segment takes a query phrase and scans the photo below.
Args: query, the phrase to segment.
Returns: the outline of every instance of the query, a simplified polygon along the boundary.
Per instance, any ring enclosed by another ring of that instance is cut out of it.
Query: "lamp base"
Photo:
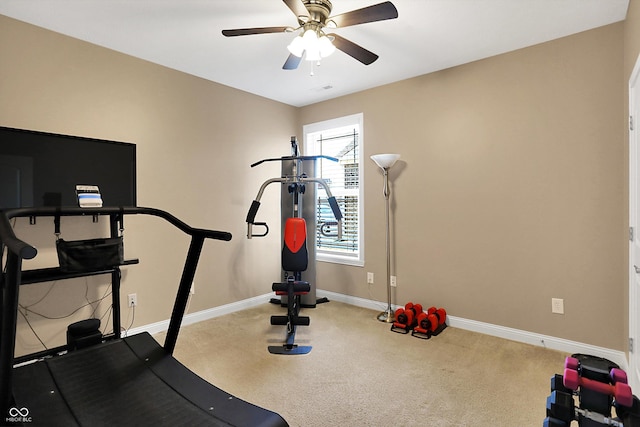
[[[388,323],[393,323],[395,319],[394,318],[394,312],[389,308],[377,316],[377,320]]]

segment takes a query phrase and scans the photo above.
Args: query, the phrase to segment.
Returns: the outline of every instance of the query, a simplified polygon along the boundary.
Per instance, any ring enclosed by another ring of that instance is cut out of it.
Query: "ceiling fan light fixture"
[[[398,11],[391,1],[387,1],[336,15],[331,16],[332,4],[330,0],[282,0],[285,4],[295,15],[299,26],[295,29],[289,26],[275,27],[240,28],[236,29],[222,30],[223,36],[229,37],[275,33],[290,32],[302,30],[291,42],[287,47],[290,53],[283,66],[284,70],[296,70],[304,56],[308,61],[317,61],[330,55],[337,49],[345,53],[365,65],[369,65],[378,59],[378,55],[337,34],[333,34],[330,30],[398,18]],[[323,31],[329,31],[328,37]]]
[[[318,61],[332,54],[336,49],[329,38],[323,33],[316,28],[307,28],[302,35],[295,38],[288,47],[289,52],[296,56],[301,57],[304,51],[306,61]]]
[[[291,54],[298,57],[302,57],[303,53],[305,49],[305,43],[302,37],[297,35],[287,47],[288,49]]]
[[[305,45],[304,47],[305,53],[305,60],[310,61],[320,61],[321,57],[319,46],[319,41],[317,31],[314,29],[309,29],[304,32],[302,37]]]
[[[317,43],[318,37],[317,31],[314,29],[308,29],[303,32],[302,38],[306,45],[311,46],[312,46]]]
[[[320,55],[323,58],[328,56],[335,52],[336,48],[331,41],[326,35],[322,35],[318,40],[318,44]]]

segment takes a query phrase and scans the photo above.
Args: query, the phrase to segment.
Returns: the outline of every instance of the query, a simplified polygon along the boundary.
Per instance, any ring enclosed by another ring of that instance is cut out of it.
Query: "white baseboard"
[[[576,353],[587,354],[605,358],[617,364],[624,370],[628,370],[627,356],[625,352],[620,351],[550,336],[506,327],[448,315],[448,324],[453,327],[519,342],[564,352],[568,355]],[[188,325],[257,306],[266,303],[272,298],[274,294],[270,293],[229,304],[185,315],[183,319],[182,325]],[[386,309],[387,303],[317,289],[317,297],[326,297],[331,300],[365,308],[382,311]],[[144,326],[133,328],[128,331],[129,336],[146,331],[152,334],[167,331],[169,324],[169,319]],[[398,307],[392,306],[394,310]]]
[[[624,370],[628,371],[628,362],[626,353],[621,351],[568,340],[551,336],[510,328],[448,315],[448,325],[454,327],[470,331],[551,349],[567,353],[567,355],[578,353],[592,355],[605,358],[617,364]],[[317,290],[318,296],[324,296],[329,299],[365,308],[377,310],[386,308],[387,303],[380,302],[327,291]],[[393,305],[394,310],[398,307]]]
[[[524,343],[547,348],[563,352],[568,355],[576,353],[587,354],[605,358],[619,365],[623,370],[628,371],[628,363],[626,354],[620,351],[555,337],[496,325],[451,316],[447,316],[449,320],[449,325],[458,328]]]
[[[266,303],[273,297],[273,293],[269,293],[244,300],[216,307],[185,315],[181,324],[183,326],[203,321],[250,308]],[[167,319],[159,322],[130,329],[127,331],[127,335],[134,335],[143,332],[154,334],[167,331],[169,326],[170,320]]]

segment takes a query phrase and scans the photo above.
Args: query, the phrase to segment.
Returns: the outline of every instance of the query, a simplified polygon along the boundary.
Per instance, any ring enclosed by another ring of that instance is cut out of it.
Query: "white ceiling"
[[[266,34],[227,38],[220,33],[224,29],[278,26],[296,26],[296,17],[281,0],[1,0],[0,5],[1,14],[203,78],[294,106],[302,106],[462,64],[624,20],[630,0],[392,0],[400,15],[397,19],[370,23],[334,30],[340,35],[379,55],[379,59],[368,67],[339,51],[322,61],[310,77],[311,64],[303,60],[298,70],[283,70],[282,66],[288,55],[286,47],[293,37],[292,33]],[[383,0],[332,0],[334,15],[375,4]]]

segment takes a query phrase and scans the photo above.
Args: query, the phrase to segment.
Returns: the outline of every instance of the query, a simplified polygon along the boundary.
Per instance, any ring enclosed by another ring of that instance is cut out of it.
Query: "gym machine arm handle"
[[[337,221],[327,221],[321,224],[319,230],[322,235],[326,237],[337,237],[338,241],[342,240],[342,233],[341,220],[343,217],[338,204],[334,196],[328,198],[329,204],[335,217]],[[337,231],[336,233],[330,232],[330,227],[335,226]]]
[[[263,237],[267,235],[269,231],[268,225],[264,222],[255,222],[255,217],[260,206],[260,201],[254,200],[247,214],[246,221],[248,225],[248,229],[247,236],[249,239],[253,237]],[[264,233],[260,234],[253,234],[252,226],[256,225],[264,227],[265,229]]]
[[[335,198],[331,193],[330,189],[325,180],[318,178],[310,178],[303,176],[286,176],[288,177],[273,178],[266,181],[262,184],[255,199],[252,203],[246,217],[247,227],[247,238],[258,237],[263,237],[267,235],[269,231],[268,225],[264,222],[255,222],[255,218],[260,205],[260,200],[266,187],[271,184],[277,182],[282,184],[293,183],[299,184],[300,183],[312,182],[322,186],[327,194],[329,204],[338,224],[330,223],[324,223],[327,225],[337,225],[337,234],[338,240],[342,240],[342,232],[341,221],[343,217],[339,206]],[[336,158],[323,155],[318,155],[314,156],[289,156],[277,158],[270,158],[261,160],[251,165],[252,168],[266,162],[275,161],[296,160],[296,161],[321,159],[322,158],[337,162],[340,161]],[[266,231],[262,234],[253,234],[253,225],[263,226]],[[321,226],[321,234],[328,235]]]
[[[268,225],[264,222],[255,222],[255,218],[258,210],[260,206],[260,200],[265,189],[269,184],[276,182],[284,182],[284,178],[274,178],[266,181],[262,184],[257,195],[255,200],[252,203],[246,217],[247,227],[247,238],[250,239],[253,237],[263,237],[267,235],[269,231]],[[261,226],[265,228],[265,232],[261,234],[253,234],[253,226],[256,225]]]
[[[246,221],[247,223],[252,224],[254,223],[255,219],[255,217],[260,206],[260,202],[256,200],[255,199],[252,203],[250,208],[247,214]]]
[[[285,177],[281,178],[273,178],[264,182],[260,188],[255,200],[252,203],[246,217],[247,227],[247,238],[250,239],[253,237],[263,237],[267,235],[269,230],[268,225],[263,222],[255,222],[255,218],[260,205],[260,200],[265,189],[268,185],[276,182],[284,184],[292,182],[303,183],[311,182],[319,184],[325,189],[331,209],[337,221],[338,237],[339,241],[342,237],[342,232],[341,221],[343,217],[339,206],[335,198],[332,194],[328,185],[323,179],[317,178],[312,178],[304,177],[296,179]],[[261,234],[253,234],[253,225],[257,225],[265,227],[265,233]],[[322,234],[329,235],[324,233]]]
[[[326,236],[336,236],[325,232],[324,230],[324,226],[337,225],[337,239],[342,241],[342,220],[343,216],[340,209],[335,197],[332,194],[329,187],[324,179],[314,178],[302,178],[301,181],[304,182],[314,182],[320,185],[324,188],[327,195],[328,201],[334,215],[336,219],[337,223],[333,223],[327,222],[320,228],[321,233]]]
[[[326,222],[322,223],[319,229],[320,232],[323,236],[328,237],[336,237],[336,234],[335,234],[330,231],[330,227],[334,226],[338,227],[339,225],[340,224],[336,221],[329,221],[331,222]]]
[[[334,216],[339,223],[343,217],[339,206],[334,196],[328,197],[328,201],[333,212]],[[329,193],[327,188],[328,195],[331,194]]]

